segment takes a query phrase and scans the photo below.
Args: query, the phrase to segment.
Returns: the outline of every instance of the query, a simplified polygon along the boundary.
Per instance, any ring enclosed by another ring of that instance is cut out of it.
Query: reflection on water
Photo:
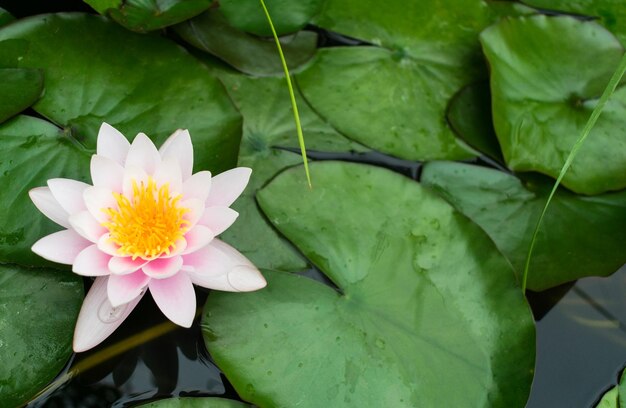
[[[626,362],[626,271],[626,265],[609,278],[587,278],[579,280],[562,298],[557,304],[542,317],[537,316],[537,360],[534,383],[527,408],[564,407],[591,407],[609,387],[615,384]],[[531,297],[533,306],[545,300],[550,294],[542,294],[537,298]]]
[[[63,373],[59,378],[58,387],[30,403],[29,407],[97,408],[133,406],[141,402],[173,396],[219,396],[238,399],[237,395],[211,360],[204,346],[198,321],[189,329],[176,327],[163,316],[150,296],[145,296],[139,305],[117,331],[101,345],[91,351],[79,354],[68,366],[65,371],[87,366],[77,377],[64,381]],[[138,344],[112,356],[102,356],[102,350],[114,350],[132,337],[141,339]],[[197,303],[199,307],[206,302],[206,292],[197,289]],[[159,337],[151,337],[152,332]]]

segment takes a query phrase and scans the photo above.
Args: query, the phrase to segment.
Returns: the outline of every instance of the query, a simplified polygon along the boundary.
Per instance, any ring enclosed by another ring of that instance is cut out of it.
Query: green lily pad
[[[89,162],[92,152],[87,150],[70,134],[43,120],[27,116],[19,116],[0,125],[0,184],[4,193],[0,196],[0,205],[3,210],[0,214],[0,262],[39,266],[52,264],[33,254],[30,248],[38,239],[62,228],[40,213],[32,203],[27,192],[32,188],[46,185],[47,179],[60,177],[71,178],[89,182]]]
[[[101,14],[109,16],[117,22],[129,29],[140,32],[145,32],[154,30],[179,23],[200,14],[211,6],[213,0],[154,0],[150,1],[140,0],[83,0]]]
[[[231,97],[244,117],[244,129],[239,156],[239,165],[253,168],[250,182],[240,199],[232,207],[240,213],[238,221],[220,236],[226,241],[230,243],[247,256],[257,267],[287,271],[298,271],[306,268],[306,263],[287,241],[281,238],[271,226],[258,208],[255,199],[256,192],[281,170],[302,163],[301,155],[283,148],[298,148],[298,142],[288,93],[284,78],[251,78],[246,76],[222,72],[218,74],[224,83]],[[296,89],[296,93],[301,121],[308,149],[333,152],[364,151],[363,147],[344,138],[315,114],[304,102]],[[314,186],[317,186],[316,175],[312,174]]]
[[[620,0],[521,0],[526,4],[530,6],[567,12],[585,15],[597,18],[600,23],[619,38],[622,44],[626,46],[626,4]]]
[[[40,96],[43,90],[43,76],[39,70],[35,69],[0,68],[0,123],[17,114],[33,104]]]
[[[626,369],[621,374],[619,384],[613,387],[605,393],[599,402],[595,407],[598,408],[626,408]]]
[[[591,197],[579,196],[561,188],[554,197],[544,219],[535,247],[528,278],[528,289],[540,291],[579,278],[592,275],[609,276],[626,262],[626,191]],[[534,228],[554,182],[541,177],[523,182],[514,176],[496,170],[464,164],[447,162],[432,162],[423,167],[421,183],[438,192],[456,208],[485,230],[521,276]]]
[[[269,286],[261,291],[244,294],[210,293],[201,324],[209,352],[243,398],[260,406],[352,406],[385,407],[445,406],[500,407],[523,406],[529,394],[534,360],[534,331],[532,317],[509,265],[484,233],[442,200],[410,179],[378,167],[325,161],[311,165],[316,187],[309,189],[299,167],[282,172],[258,194],[259,203],[271,222],[338,286],[338,290],[294,274],[264,271]]]
[[[472,147],[501,163],[504,162],[496,134],[493,126],[491,110],[491,99],[489,89],[489,84],[486,82],[481,82],[464,87],[452,100],[448,109],[447,117],[450,125],[457,135]]]
[[[325,0],[300,0],[296,1],[284,0],[264,0],[278,36],[291,33],[298,31],[311,21],[312,17],[318,13]],[[272,34],[270,27],[260,1],[256,0],[220,0],[218,5],[231,26],[247,32],[262,36],[271,36]]]
[[[475,153],[457,139],[446,121],[446,110],[451,98],[463,87],[487,76],[478,41],[479,32],[505,13],[518,14],[517,9],[500,7],[493,9],[482,0],[453,0],[442,7],[439,1],[430,0],[415,2],[395,0],[386,2],[384,7],[372,0],[328,0],[323,10],[314,22],[324,28],[372,43],[379,47],[340,47],[321,50],[311,66],[297,76],[299,86],[309,103],[340,132],[372,148],[404,159],[415,160],[449,159],[453,160],[469,158]]]
[[[484,31],[480,37],[491,68],[491,83],[494,125],[507,165],[515,171],[537,171],[556,178],[574,144],[582,130],[623,53],[622,47],[615,37],[595,22],[585,22],[569,17],[550,17],[538,16],[504,20]],[[626,141],[623,136],[626,125],[626,88],[622,87],[615,92],[563,180],[564,185],[578,193],[597,194],[626,187]]]
[[[72,274],[46,269],[29,269],[12,265],[0,265],[0,344],[0,400],[3,406],[9,407],[20,406],[37,393],[60,372],[72,353],[71,345],[74,326],[83,297],[83,285],[82,278]]]
[[[139,132],[147,133],[159,146],[177,128],[189,128],[194,144],[194,168],[219,172],[234,166],[241,132],[241,118],[230,101],[220,82],[198,61],[172,42],[154,35],[143,35],[132,33],[98,16],[72,13],[37,16],[16,22],[0,30],[0,40],[19,39],[29,41],[28,51],[17,57],[17,67],[22,68],[40,68],[44,72],[46,92],[33,107],[39,113],[60,126],[71,129],[74,136],[88,149],[95,149],[97,131],[103,121],[113,125],[131,139]],[[59,176],[47,171],[48,178]],[[0,55],[4,48],[0,42]]]
[[[230,26],[219,9],[212,9],[199,16],[176,26],[175,30],[186,42],[199,49],[212,54],[218,57],[240,71],[257,76],[276,75],[283,75],[283,69],[275,43],[273,39],[262,39],[248,34]],[[289,68],[293,70],[310,59],[314,54],[317,48],[317,34],[309,31],[302,31],[290,36],[281,38],[281,46]]]
[[[204,397],[195,397],[193,398],[189,397],[187,398],[175,398],[165,399],[145,404],[139,405],[139,407],[148,408],[243,408],[250,407],[250,405],[237,401],[222,398]]]

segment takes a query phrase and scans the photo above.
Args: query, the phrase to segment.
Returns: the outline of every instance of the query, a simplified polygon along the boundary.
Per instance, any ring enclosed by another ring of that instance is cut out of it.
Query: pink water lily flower
[[[50,179],[47,187],[33,188],[29,194],[36,207],[46,216],[66,229],[44,237],[33,245],[32,251],[46,259],[71,266],[78,275],[97,277],[84,301],[75,328],[73,347],[76,352],[88,350],[103,341],[121,324],[148,289],[163,313],[173,322],[184,327],[190,327],[194,319],[196,306],[193,284],[212,289],[243,292],[258,290],[267,284],[256,267],[238,251],[215,237],[231,226],[239,214],[229,207],[242,192],[247,184],[251,173],[249,168],[236,168],[212,177],[208,170],[192,174],[193,150],[189,131],[178,130],[168,138],[159,150],[145,134],[139,133],[131,144],[119,131],[104,122],[100,129],[97,142],[97,154],[92,156],[90,168],[93,185],[70,179]]]

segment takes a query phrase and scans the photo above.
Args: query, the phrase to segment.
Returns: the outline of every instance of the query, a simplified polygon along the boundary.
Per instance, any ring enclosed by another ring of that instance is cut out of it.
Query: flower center
[[[158,188],[155,181],[149,176],[147,183],[133,181],[132,187],[133,191],[131,200],[119,193],[113,193],[119,209],[106,208],[102,210],[109,216],[109,221],[101,224],[109,230],[110,240],[119,246],[118,251],[121,256],[132,256],[133,261],[138,257],[145,259],[153,259],[163,254],[169,254],[171,250],[175,249],[177,240],[181,239],[189,227],[189,222],[182,217],[191,210],[178,206],[181,194],[171,198],[168,183]]]

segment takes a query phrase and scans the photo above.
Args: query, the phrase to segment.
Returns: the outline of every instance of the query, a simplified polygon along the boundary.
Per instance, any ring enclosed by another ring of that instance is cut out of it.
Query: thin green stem
[[[279,54],[286,79],[296,126],[297,134],[307,180],[309,187],[312,187],[311,179],[308,166],[305,143],[301,126],[300,119],[290,75],[280,42],[276,32],[271,18],[267,8],[263,0],[259,0],[264,11],[273,35]]]
[[[534,231],[526,258],[522,281],[522,290],[525,294],[530,264],[532,255],[540,227],[548,207],[550,204],[557,189],[582,145],[589,135],[592,129],[596,123],[608,100],[615,90],[618,84],[626,71],[626,53],[625,53],[618,67],[609,81],[598,103],[592,112],[579,138],[574,145],[567,158],[557,178],[536,225]]]

